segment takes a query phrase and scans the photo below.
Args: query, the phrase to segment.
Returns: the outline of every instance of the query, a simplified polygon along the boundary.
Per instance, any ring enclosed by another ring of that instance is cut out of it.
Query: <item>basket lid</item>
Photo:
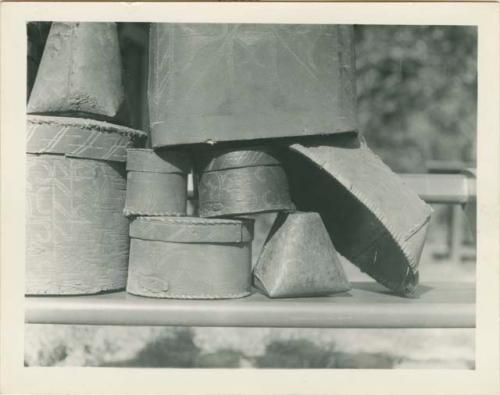
[[[127,171],[153,172],[162,173],[187,173],[191,170],[191,165],[189,157],[186,152],[172,149],[166,150],[164,149],[156,150],[144,148],[131,148],[127,150]]]
[[[193,217],[178,217],[152,216],[150,217],[137,217],[130,223],[130,237],[147,240],[186,243],[240,243],[253,241],[253,219],[245,218],[231,219],[208,219]]]
[[[124,162],[126,158],[126,150],[133,139],[141,138],[147,136],[144,132],[119,125],[91,119],[57,116],[27,115],[27,143],[26,152],[37,154],[43,153],[62,154],[73,157]]]
[[[261,166],[276,165],[280,165],[281,163],[273,149],[271,147],[257,146],[252,147],[238,148],[216,148],[200,150],[197,156],[197,167],[200,171],[205,172],[245,167]]]

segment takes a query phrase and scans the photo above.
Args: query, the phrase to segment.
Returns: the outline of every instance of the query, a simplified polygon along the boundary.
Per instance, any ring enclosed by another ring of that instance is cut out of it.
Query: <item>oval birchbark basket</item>
[[[317,139],[313,142],[290,144],[288,157],[285,161],[290,179],[292,194],[299,209],[319,212],[337,251],[373,278],[396,293],[405,296],[410,296],[414,293],[419,281],[418,266],[425,240],[432,209],[373,153],[362,138],[353,134]]]
[[[127,292],[142,296],[161,298],[196,299],[211,299],[240,298],[250,294],[251,284],[251,242],[253,238],[253,220],[236,220],[206,219],[191,217],[138,217],[131,221],[130,230],[131,238]]]
[[[337,253],[319,214],[312,212],[296,212],[294,213],[279,213],[272,227],[253,271],[254,285],[270,297],[275,298],[319,296],[348,291],[350,286]]]
[[[126,216],[140,215],[171,216],[186,216],[187,186],[187,176],[191,167],[189,158],[183,151],[167,150],[155,151],[151,149],[129,149],[127,153],[127,185],[126,202],[124,212]]]
[[[198,163],[199,175],[198,179],[199,213],[200,217],[207,217],[230,216],[275,211],[293,211],[295,207],[290,197],[287,176],[279,160],[272,149],[263,147],[250,147],[241,149],[218,149],[201,151],[198,156]]]
[[[142,132],[100,122],[81,119],[28,116],[27,193],[26,232],[26,294],[37,295],[87,294],[126,288],[129,239],[128,234],[128,220],[123,215],[126,185],[124,155],[131,136],[142,136]],[[101,160],[109,157],[116,160]]]

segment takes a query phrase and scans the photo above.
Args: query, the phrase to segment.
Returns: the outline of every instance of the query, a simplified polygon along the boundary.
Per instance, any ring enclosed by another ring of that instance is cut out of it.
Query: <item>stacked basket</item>
[[[123,101],[122,74],[116,23],[81,24],[75,23],[54,23],[49,34],[35,83],[28,102],[27,169],[27,213],[26,294],[82,294],[121,289],[126,284],[129,242],[127,220],[122,215],[126,188],[125,171],[126,149],[145,133],[110,122],[118,113]]]
[[[75,229],[75,235],[92,235],[89,244],[81,245],[73,253],[86,256],[87,267],[100,266],[102,273],[119,279],[113,286],[94,288],[93,292],[124,286],[127,255],[125,251],[130,236],[127,291],[136,295],[161,298],[211,299],[244,297],[251,293],[252,285],[270,297],[299,297],[325,295],[349,290],[350,286],[340,262],[340,254],[381,283],[401,295],[411,295],[418,282],[418,265],[431,210],[375,156],[356,132],[354,74],[353,35],[351,26],[319,25],[256,25],[152,24],[150,32],[150,63],[148,92],[151,130],[150,149],[128,148],[126,204],[123,199],[124,183],[99,181],[92,192],[106,195],[106,201],[96,201],[102,211],[93,210],[92,215],[102,228]],[[268,212],[278,213],[252,269],[253,215]],[[80,139],[74,138],[57,153],[100,153],[101,157],[85,156],[93,159],[110,159],[110,151],[86,148],[96,140],[89,135],[84,148],[74,146]],[[77,282],[93,274],[81,265],[76,269],[73,256],[62,254],[58,261]],[[192,216],[186,216],[187,176],[192,171],[198,208]],[[112,274],[109,254],[119,254],[120,275]],[[99,103],[90,96],[80,95],[78,100],[69,100],[79,106]],[[51,254],[55,256],[65,249],[73,250],[74,241],[64,242],[64,248],[53,248]],[[61,133],[54,133],[49,148],[58,147]],[[110,100],[118,90],[109,88],[107,98],[112,104],[120,101]],[[91,174],[109,176],[103,169]],[[126,215],[130,220],[130,229],[126,232]],[[110,231],[119,235],[111,243]],[[55,202],[53,210],[59,210],[62,204]],[[87,176],[90,170],[85,169],[78,172]],[[121,143],[120,160],[124,158]]]

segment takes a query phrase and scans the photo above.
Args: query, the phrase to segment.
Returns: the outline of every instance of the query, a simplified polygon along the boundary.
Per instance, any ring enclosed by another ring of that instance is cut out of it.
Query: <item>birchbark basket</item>
[[[187,188],[187,176],[191,167],[189,158],[184,152],[168,150],[154,151],[150,149],[129,149],[127,153],[127,185],[126,202],[124,212],[125,216],[142,215],[169,216],[186,216]]]
[[[199,216],[204,217],[230,216],[275,211],[292,211],[296,208],[290,197],[287,176],[279,160],[272,149],[261,147],[249,147],[242,149],[216,149],[202,152],[198,155],[199,159],[199,181],[198,185],[199,207]]]
[[[128,232],[128,221],[122,214],[125,201],[125,142],[131,135],[138,136],[141,132],[115,126],[111,128],[122,133],[95,127],[94,121],[79,120],[75,126],[71,118],[39,123],[39,117],[28,116],[28,150],[27,161],[26,262],[26,294],[42,295],[88,294],[125,288],[126,283],[129,241]],[[66,150],[76,157],[71,157],[62,153]],[[109,157],[115,160],[102,160]]]
[[[92,114],[91,117],[100,116],[108,118],[116,117],[124,101],[124,90],[122,80],[122,64],[116,23],[73,23],[53,22],[49,33],[35,81],[27,107],[28,113],[53,113],[64,114],[77,113]]]
[[[279,213],[263,248],[253,272],[254,285],[271,298],[319,296],[348,291],[350,286],[337,253],[319,214],[311,212],[297,212],[293,213]]]
[[[322,138],[306,144],[293,144],[289,146],[289,153],[286,162],[293,198],[300,210],[319,212],[337,251],[373,278],[398,294],[405,296],[412,296],[418,283],[418,266],[426,235],[432,209],[373,153],[362,138],[353,134],[346,134],[327,138]]]
[[[249,140],[268,138],[331,134],[356,130],[355,74],[353,28],[347,25],[191,24],[153,23],[150,29],[150,66],[148,92],[152,143],[153,147],[183,144]]]
[[[196,299],[211,299],[240,298],[250,294],[251,284],[251,243],[253,236],[253,220],[232,220],[206,219],[191,217],[138,217],[131,221],[130,230],[131,238],[127,292],[142,296],[161,298]]]

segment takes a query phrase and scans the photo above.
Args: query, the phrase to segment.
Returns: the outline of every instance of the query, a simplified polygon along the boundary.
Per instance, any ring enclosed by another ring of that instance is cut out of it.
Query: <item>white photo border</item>
[[[147,394],[188,394],[198,393],[221,394],[434,394],[439,395],[458,394],[469,395],[496,394],[500,393],[499,290],[500,199],[499,186],[500,163],[499,158],[499,69],[499,8],[497,3],[246,3],[239,2],[188,3],[2,3],[1,22],[1,230],[0,324],[0,393]],[[478,129],[477,161],[478,225],[476,323],[476,368],[472,370],[376,370],[188,369],[99,368],[88,367],[74,368],[23,367],[24,330],[25,172],[25,137],[26,61],[27,41],[26,24],[31,21],[210,22],[378,24],[383,25],[478,25]]]

